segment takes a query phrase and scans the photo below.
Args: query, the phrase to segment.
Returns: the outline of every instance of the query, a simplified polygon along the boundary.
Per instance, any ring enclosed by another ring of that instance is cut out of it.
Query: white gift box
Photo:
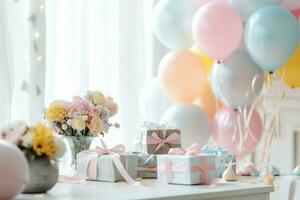
[[[162,181],[166,181],[173,184],[183,184],[190,185],[203,184],[208,185],[214,183],[215,179],[215,155],[157,155],[158,169],[158,179]]]
[[[77,176],[82,177],[87,177],[87,179],[92,180],[97,180],[101,181],[114,182],[124,180],[124,179],[113,160],[113,155],[99,155],[91,154],[87,152],[81,152],[77,154],[77,158],[76,162],[77,166]],[[134,154],[130,154],[122,153],[119,158],[124,168],[130,176],[131,178],[135,179],[137,176],[137,156]],[[97,177],[93,178],[88,178],[89,168],[89,164],[91,164],[91,159],[96,159],[97,173]]]

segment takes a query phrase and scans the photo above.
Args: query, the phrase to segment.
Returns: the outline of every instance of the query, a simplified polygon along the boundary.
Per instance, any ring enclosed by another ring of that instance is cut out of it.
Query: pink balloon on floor
[[[218,147],[228,148],[231,153],[237,156],[237,159],[240,159],[244,157],[253,152],[258,143],[261,139],[263,130],[263,126],[262,121],[258,113],[254,110],[250,117],[249,124],[250,125],[246,126],[247,122],[243,118],[244,116],[237,111],[236,111],[225,107],[218,111],[215,117],[213,124],[212,132],[212,136]],[[243,134],[243,138],[244,138],[241,149],[239,149],[240,141],[240,133]],[[247,110],[247,116],[249,116],[249,110]],[[240,121],[240,127],[238,121]],[[248,134],[245,133],[248,131]]]
[[[29,176],[28,165],[26,159],[24,155],[17,146],[8,142],[4,141],[0,139],[0,200],[4,200],[11,199],[19,193],[23,191],[24,187]]]
[[[242,20],[238,13],[231,7],[226,3],[222,1],[212,1],[204,5],[198,10],[194,18],[193,23],[193,37],[197,48],[209,56],[217,60],[223,60],[232,54],[232,53],[239,45],[242,38],[243,32],[243,25]]]

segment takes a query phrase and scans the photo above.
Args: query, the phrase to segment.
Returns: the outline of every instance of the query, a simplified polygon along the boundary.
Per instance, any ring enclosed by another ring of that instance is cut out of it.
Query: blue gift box
[[[216,148],[210,147],[207,145],[205,145],[202,149],[202,153],[206,155],[215,155],[216,157],[216,162],[215,177],[218,178],[222,178],[222,175],[223,173],[226,169],[229,163],[232,163],[233,170],[236,172],[236,156],[230,154],[226,148]]]

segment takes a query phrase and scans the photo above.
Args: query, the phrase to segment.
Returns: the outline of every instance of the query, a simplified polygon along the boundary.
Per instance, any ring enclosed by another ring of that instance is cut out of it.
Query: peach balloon
[[[206,73],[202,61],[193,53],[189,51],[182,50],[180,51],[171,52],[164,57],[161,62],[159,66],[159,78],[166,93],[166,94],[179,103],[190,103],[199,97],[199,95],[204,88],[206,79]]]
[[[205,85],[205,87],[201,93],[200,98],[193,103],[203,109],[206,113],[208,117],[211,121],[213,120],[216,113],[222,106],[222,104],[217,100],[212,91],[210,86],[210,82],[208,80]]]

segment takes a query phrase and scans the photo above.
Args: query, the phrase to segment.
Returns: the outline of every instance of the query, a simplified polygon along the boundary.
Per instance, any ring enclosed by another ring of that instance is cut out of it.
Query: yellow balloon
[[[214,63],[213,59],[212,59],[198,50],[195,46],[194,46],[190,48],[190,51],[197,55],[198,59],[199,57],[200,59],[204,65],[205,71],[206,69],[207,74],[209,74],[212,68],[213,63]]]
[[[279,71],[280,73],[283,77],[283,81],[289,86],[293,88],[295,88],[300,87],[300,45],[299,45],[296,51],[287,64],[282,67]]]

